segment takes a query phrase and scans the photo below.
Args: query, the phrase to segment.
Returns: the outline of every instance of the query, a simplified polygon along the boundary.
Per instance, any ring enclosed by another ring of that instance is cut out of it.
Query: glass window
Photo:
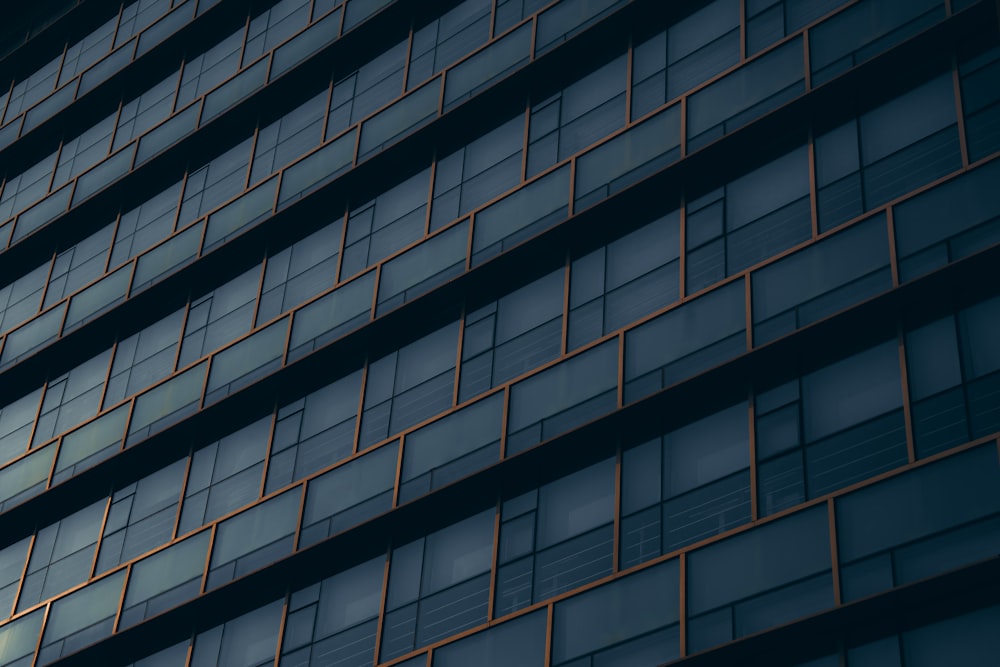
[[[309,22],[310,0],[282,0],[251,20],[247,34],[242,60],[243,67],[306,26]]]
[[[39,389],[16,400],[0,409],[0,459],[5,462],[27,450],[43,390]]]
[[[822,230],[829,229],[869,209],[880,205],[959,168],[961,160],[956,127],[954,90],[950,75],[944,75],[922,85],[815,139],[819,221]]]
[[[287,316],[283,321],[276,322],[258,331],[215,354],[212,359],[204,401],[205,405],[216,401],[269,374],[281,366],[290,320]]]
[[[54,602],[50,609],[38,654],[38,665],[45,665],[103,638],[111,634],[120,599],[126,573],[123,569]]]
[[[796,38],[737,69],[728,75],[693,94],[688,100],[687,136],[689,150],[695,150],[739,128],[801,94],[805,89],[802,38]]]
[[[52,479],[54,485],[95,464],[113,455],[120,449],[130,405],[126,403],[108,412],[63,436],[59,449],[59,456]]]
[[[906,666],[927,667],[944,662],[953,661],[957,664],[976,665],[987,665],[1000,651],[1000,643],[995,629],[1000,621],[1000,607],[994,606],[936,623],[903,633],[901,643]]]
[[[110,358],[110,350],[76,367],[67,373],[48,382],[34,434],[33,444],[37,445],[63,432],[96,414],[99,410]]]
[[[995,492],[1000,479],[995,446],[990,444],[946,458],[836,499],[837,533],[842,593],[845,601],[855,600],[889,588],[918,580],[964,565],[995,556],[1000,545],[1000,499]]]
[[[55,165],[56,153],[53,153],[25,171],[15,176],[8,176],[0,196],[0,220],[6,220],[40,199],[48,192],[50,182]]]
[[[109,152],[111,136],[115,126],[115,114],[112,114],[77,137],[63,143],[51,188],[53,189],[67,182],[104,158]]]
[[[114,224],[109,224],[82,241],[58,254],[54,261],[45,294],[44,307],[48,307],[101,276],[104,272],[114,231]]]
[[[164,378],[173,372],[184,314],[182,309],[118,343],[114,350],[114,358],[103,402],[104,407],[113,405]]]
[[[17,595],[23,570],[32,538],[26,537],[18,542],[0,549],[0,619],[5,619],[13,613],[13,604]],[[0,651],[0,656],[4,655]]]
[[[679,213],[674,211],[589,254],[574,260],[571,265],[569,315],[568,348],[573,349],[633,322],[679,298]]]
[[[959,64],[959,71],[961,78],[962,109],[965,116],[965,128],[970,160],[976,161],[1000,149],[1000,137],[996,129],[1000,120],[1000,90],[990,82],[995,82],[1000,74],[1000,48],[995,47],[982,54],[966,59]]]
[[[590,73],[553,96],[532,105],[529,124],[527,175],[532,176],[603,138],[625,124],[626,56],[623,55]]]
[[[254,149],[250,178],[250,183],[256,183],[320,144],[322,139],[324,112],[328,91],[324,90],[317,95],[271,124],[259,130]],[[297,4],[301,4],[301,0],[294,0]]]
[[[107,500],[103,499],[84,508],[59,521],[42,528],[37,532],[17,605],[17,611],[21,611],[52,597],[90,578],[95,556],[95,549],[100,535],[101,525],[107,506]]]
[[[491,396],[412,432],[406,436],[400,483],[399,502],[404,503],[460,478],[499,459],[504,400],[501,392]]]
[[[789,383],[759,394],[756,403],[756,447],[758,462],[758,488],[761,514],[770,514],[816,496],[822,495],[906,463],[907,457],[897,342],[893,340],[824,367]]]
[[[233,667],[255,667],[266,664],[271,664],[277,652],[277,645],[283,602],[279,600],[266,606],[243,615],[195,636],[193,650],[191,654],[190,667],[211,667],[217,665],[225,665]]]
[[[901,281],[908,281],[994,244],[1000,237],[1000,199],[978,196],[986,185],[1000,177],[1000,162],[992,161],[902,202],[894,207],[894,224]]]
[[[563,303],[565,290],[565,270],[561,268],[465,316],[459,400],[464,401],[559,356],[561,352]]]
[[[45,609],[39,609],[12,622],[0,627],[0,660],[8,667],[31,667],[45,615]]]
[[[118,17],[113,17],[91,32],[85,37],[68,48],[65,53],[57,87],[74,78],[80,73],[108,53],[112,44],[113,36],[118,25]]]
[[[688,202],[686,222],[686,291],[691,293],[712,284],[810,238],[812,233],[809,192],[808,149],[803,146],[746,174],[709,193]]]
[[[494,510],[490,509],[418,540],[394,549],[392,553],[385,612],[381,637],[380,660],[388,660],[486,621],[492,556]]]
[[[441,77],[412,92],[370,117],[362,123],[358,152],[358,161],[367,158],[415,131],[437,117],[441,93]]]
[[[746,350],[745,290],[743,281],[736,281],[717,289],[626,332],[625,339],[624,378],[624,401],[629,403],[737,356]]]
[[[767,0],[763,2],[757,2],[755,7],[751,5],[747,17],[747,49],[750,54],[756,53],[785,36],[793,33],[829,13],[841,5],[847,4],[847,0]]]
[[[337,81],[333,88],[325,137],[332,137],[395,99],[402,93],[408,41],[404,40],[390,48],[374,59]]]
[[[155,196],[138,207],[122,214],[119,220],[109,267],[114,268],[135,256],[171,234],[174,229],[174,222],[181,190],[181,183],[177,183]]]
[[[39,310],[45,285],[46,276],[50,266],[48,262],[18,278],[0,289],[0,332],[6,332],[30,318]]]
[[[624,4],[623,0],[564,0],[540,15],[537,22],[536,53],[541,53],[557,45],[596,21],[616,8]]]
[[[282,251],[267,258],[260,300],[256,317],[258,324],[262,324],[300,304],[334,284],[343,224],[341,220],[337,220]]]
[[[184,495],[184,502],[177,534],[182,535],[234,510],[249,504],[260,496],[261,482],[270,427],[270,418],[264,418],[221,439],[193,452]]]
[[[618,345],[616,340],[611,340],[511,386],[506,449],[508,454],[516,453],[592,420],[597,416],[613,409],[617,403]]]
[[[153,389],[140,395],[135,399],[133,411],[126,440],[126,446],[130,446],[175,422],[197,409],[201,401],[207,363],[204,362],[187,370],[160,384]]]
[[[741,403],[671,431],[663,436],[626,450],[623,455],[622,481],[621,566],[629,567],[704,539],[750,521],[749,422],[747,404]]]
[[[178,366],[182,368],[192,362],[234,340],[251,329],[259,284],[260,268],[256,267],[203,296],[192,301],[188,312]]]
[[[672,560],[556,603],[552,631],[552,665],[628,665],[638,667],[651,667],[676,658],[680,653],[679,621],[680,617],[679,591],[680,587],[678,561]],[[583,662],[575,661],[583,656]]]
[[[333,664],[367,665],[373,663],[386,557],[379,556],[302,590],[294,591],[290,597],[282,645],[280,665],[284,666],[312,664],[328,661]]]
[[[810,60],[812,71],[812,81],[815,86],[832,78],[945,18],[944,4],[939,0],[914,0],[906,3],[895,0],[865,0],[813,28],[810,35]]]
[[[359,448],[364,449],[398,432],[450,407],[453,402],[458,327],[453,324],[438,330],[382,358],[370,363],[367,374],[361,426]]]
[[[494,30],[494,35],[498,35],[519,22],[524,18],[534,13],[546,5],[551,4],[553,0],[498,0],[497,3]]]
[[[57,75],[63,56],[59,55],[13,86],[8,101],[4,122],[9,122],[23,111],[45,97],[55,88]]]
[[[174,463],[115,492],[112,496],[111,505],[105,525],[95,572],[100,573],[149,551],[156,547],[169,541],[173,535],[181,487],[187,463],[185,459]]]
[[[226,520],[217,525],[206,588],[215,588],[269,564],[291,552],[297,524],[301,495],[301,487],[256,505],[250,509]]]
[[[171,0],[139,0],[125,6],[122,13],[115,42],[115,46],[122,44],[134,35],[140,32],[158,19],[170,9]]]
[[[292,403],[279,407],[267,475],[267,493],[272,492],[351,455],[354,450],[354,441],[361,387],[362,372],[359,370]]]
[[[391,509],[398,457],[398,443],[392,443],[372,451],[310,481],[304,511],[299,547],[303,548],[344,530]]]
[[[571,165],[565,165],[532,182],[476,214],[472,248],[472,264],[477,265],[493,257],[555,225],[567,216],[569,211],[569,190]]]
[[[242,28],[224,39],[206,52],[188,60],[184,63],[180,85],[177,96],[176,108],[180,108],[200,96],[219,83],[236,73],[240,64],[240,55],[244,38],[244,29]]]
[[[837,235],[829,237],[794,254],[762,268],[752,274],[753,345],[760,345],[891,288],[892,284],[888,239],[884,216],[880,214]]]
[[[430,170],[426,169],[366,203],[351,210],[348,217],[340,276],[342,280],[353,276],[402,248],[423,237],[426,225]]]
[[[182,227],[244,191],[247,177],[246,171],[249,163],[252,140],[248,139],[202,167],[188,174],[185,185],[177,226]]]
[[[546,614],[544,610],[540,610],[439,648],[434,652],[433,667],[462,667],[473,664],[483,667],[505,667],[509,665],[517,665],[523,667],[541,667],[545,664]]]
[[[687,561],[688,650],[698,651],[834,606],[831,566],[830,534],[826,506],[820,505],[714,543],[689,554]]]
[[[465,0],[460,4],[424,26],[415,30],[413,34],[406,88],[411,89],[432,76],[488,40],[492,6],[491,0]]]
[[[122,607],[119,628],[127,628],[199,594],[210,538],[210,530],[199,534],[169,547],[133,565]]]
[[[288,361],[294,361],[322,346],[345,335],[349,332],[359,328],[369,321],[374,295],[376,271],[373,270],[343,285],[295,312],[293,326],[289,344]]]
[[[613,530],[615,483],[615,460],[609,459],[555,481],[505,503],[502,508],[495,602],[495,616],[501,616],[608,575],[612,572]]]
[[[491,84],[527,63],[530,57],[532,33],[531,25],[527,23],[511,33],[497,40],[471,57],[467,58],[448,71],[445,84],[444,107],[446,111],[476,94]]]
[[[21,502],[42,492],[46,487],[56,450],[56,442],[38,449],[14,463],[0,470],[0,511],[15,506]]]
[[[174,96],[177,85],[178,73],[175,72],[157,84],[130,101],[124,103],[118,117],[117,126],[114,139],[113,149],[117,149],[144,133],[169,115],[172,109]]]
[[[435,230],[517,185],[521,180],[521,170],[524,124],[523,116],[518,116],[471,142],[461,149],[439,160],[435,170],[430,228]]]

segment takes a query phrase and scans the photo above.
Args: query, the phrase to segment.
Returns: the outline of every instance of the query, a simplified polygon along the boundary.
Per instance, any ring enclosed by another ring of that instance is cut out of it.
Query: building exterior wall
[[[0,70],[0,665],[279,666],[284,665],[539,665],[988,665],[1000,651],[1000,407],[1000,197],[1000,5],[990,0],[440,0],[142,0],[132,3],[83,0],[15,10]]]

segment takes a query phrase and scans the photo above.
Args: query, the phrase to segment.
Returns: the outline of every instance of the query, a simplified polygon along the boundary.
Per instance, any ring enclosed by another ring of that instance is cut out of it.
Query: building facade
[[[821,667],[995,665],[1000,643],[1000,143],[1000,2],[982,0],[48,0],[5,7],[0,81],[0,665],[177,667],[282,665],[529,666],[777,665]]]

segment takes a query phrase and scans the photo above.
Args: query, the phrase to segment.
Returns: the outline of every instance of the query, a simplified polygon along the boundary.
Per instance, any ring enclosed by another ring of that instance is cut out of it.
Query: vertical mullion
[[[630,32],[628,42],[626,60],[626,71],[625,104],[626,109],[625,118],[625,127],[629,127],[633,121],[632,112],[632,96],[634,69],[634,50],[632,34]]]
[[[262,498],[266,492],[266,484],[270,461],[273,450],[274,442],[278,421],[278,407],[276,405],[271,414],[271,425],[265,451],[263,462],[263,467],[259,489],[258,498]]]
[[[189,477],[191,473],[194,455],[193,449],[188,453],[184,476],[182,482],[179,492],[178,503],[171,535],[170,542],[179,536],[179,526],[181,517],[185,502],[185,498]]]
[[[834,601],[835,606],[840,606],[842,603],[840,585],[839,563],[837,539],[835,508],[834,498],[827,498],[827,504],[831,558]]]
[[[130,581],[132,570],[132,563],[129,563],[126,567],[126,574],[119,597],[119,601],[114,618],[112,628],[112,634],[118,632],[126,594]]]
[[[280,663],[282,645],[289,609],[291,593],[290,591],[286,593],[283,605],[276,642],[275,654],[273,663],[273,667],[279,667]]]
[[[560,356],[566,356],[568,349],[568,335],[570,307],[571,262],[571,254],[567,251],[565,259],[564,276],[564,290],[562,308],[562,316],[561,337]]]
[[[24,566],[23,566],[14,597],[11,603],[10,613],[5,615],[9,616],[15,613],[22,593],[25,580],[28,574],[31,557],[37,536],[37,531],[32,533],[29,542],[28,549],[26,550]]]
[[[359,450],[361,433],[363,421],[364,403],[369,365],[369,360],[366,355],[362,369],[362,374],[360,388],[355,430],[352,449],[352,454],[356,454]]]
[[[623,451],[621,440],[616,445],[614,506],[613,515],[613,532],[612,573],[618,573],[620,569],[620,558],[621,542],[620,537],[621,529],[622,487]]]
[[[456,360],[454,378],[453,395],[452,406],[457,406],[460,402],[460,394],[459,389],[461,378],[461,373],[464,338],[464,333],[466,326],[466,305],[464,302],[461,308],[458,326],[459,327],[456,354]]]
[[[550,602],[546,607],[546,621],[545,644],[545,650],[543,667],[551,667],[551,656],[553,640],[553,630],[554,604]]]
[[[739,62],[741,63],[745,61],[747,57],[747,43],[748,21],[746,6],[747,0],[740,0],[739,5],[739,41],[740,45]]]
[[[498,496],[495,506],[495,510],[493,540],[491,556],[491,577],[488,597],[487,624],[491,623],[494,619],[495,598],[498,578],[499,558],[499,547],[500,533],[502,525],[501,519],[502,499]]]
[[[679,554],[679,642],[680,648],[679,653],[681,657],[687,656],[687,644],[686,633],[687,629],[686,608],[686,551]]]
[[[908,376],[905,347],[905,336],[901,325],[897,327],[898,359],[901,381],[903,411],[908,462],[912,463],[916,460],[915,441],[913,426],[913,420],[908,383]]]
[[[750,493],[750,499],[751,523],[756,522],[759,517],[759,513],[757,487],[757,472],[755,406],[755,394],[751,388],[748,392],[749,459]]]
[[[103,545],[104,534],[109,516],[111,507],[114,499],[114,494],[112,493],[108,496],[105,509],[97,536],[97,540],[95,544],[93,556],[87,579],[88,581],[96,575],[96,570],[99,554]]]
[[[52,604],[51,601],[45,604],[45,609],[43,613],[43,617],[42,622],[31,663],[31,667],[38,667],[38,659],[50,612]]]
[[[956,114],[962,163],[964,168],[968,168],[970,161],[967,138],[960,78],[957,59],[953,54],[952,59],[952,73],[956,110]]]
[[[374,664],[380,664],[381,642],[382,633],[385,621],[388,593],[389,578],[392,550],[387,546],[383,577],[381,596],[379,603],[379,609],[375,640],[374,655],[375,657]]]

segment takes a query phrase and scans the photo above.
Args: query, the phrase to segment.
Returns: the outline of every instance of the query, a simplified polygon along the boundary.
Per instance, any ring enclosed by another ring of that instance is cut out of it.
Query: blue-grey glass
[[[663,461],[663,498],[667,499],[726,476],[749,466],[749,419],[746,403],[740,403],[670,432],[663,437],[664,446]]]
[[[213,357],[205,396],[205,404],[215,401],[278,369],[281,365],[291,317],[286,317],[219,352]]]
[[[380,314],[418,297],[440,284],[462,272],[465,267],[468,244],[469,224],[467,220],[453,226],[383,264],[378,289],[378,301],[375,314]]]
[[[268,61],[265,59],[258,62],[206,95],[201,118],[202,125],[263,86],[267,75]]]
[[[470,52],[489,39],[489,34],[492,5],[491,0],[465,0],[457,6],[425,25],[414,31],[408,70],[407,87],[412,88]]]
[[[270,74],[271,81],[321,48],[334,41],[338,36],[341,19],[341,11],[337,10],[326,15],[301,33],[278,47],[274,52]]]
[[[125,298],[131,277],[130,267],[123,267],[73,296],[70,301],[63,330],[67,331],[92,319],[118,303]]]
[[[1000,117],[1000,96],[994,84],[1000,74],[1000,49],[995,47],[983,53],[966,59],[959,64],[961,83],[962,106],[965,117],[966,140],[971,161],[978,160],[996,151],[1000,146],[1000,135],[998,121]],[[953,12],[959,8],[953,5]]]
[[[348,216],[340,278],[349,278],[404,247],[423,237],[426,223],[426,208],[429,197],[429,169],[425,169],[370,201],[351,211]]]
[[[814,85],[825,82],[861,62],[920,31],[945,17],[943,3],[939,0],[866,0],[840,13],[815,27],[810,34],[810,61],[813,74],[812,79]]]
[[[207,363],[203,362],[172,378],[136,398],[126,441],[127,447],[162,429],[194,411],[199,405],[204,382]]]
[[[39,389],[24,396],[5,406],[0,409],[0,458],[4,463],[25,451],[28,447],[31,436],[31,430],[34,423],[43,389]]]
[[[109,267],[113,268],[135,256],[171,234],[173,230],[178,200],[181,192],[181,183],[177,183],[158,194],[141,205],[121,215],[115,237]]]
[[[300,547],[304,547],[344,530],[391,509],[398,456],[398,444],[391,443],[320,476],[309,483],[303,517]]]
[[[743,281],[737,281],[708,293],[626,333],[624,366],[625,380],[625,401],[629,402],[686,378],[694,373],[714,366],[743,352],[746,348],[744,290]]]
[[[18,589],[31,541],[30,536],[19,541],[0,549],[0,619],[5,619],[13,612],[13,605]]]
[[[362,124],[359,148],[359,160],[366,158],[431,121],[437,115],[441,84],[439,80],[434,80],[371,117]]]
[[[554,225],[566,215],[568,210],[570,166],[566,165],[529,184],[505,198],[481,211],[476,217],[472,248],[474,264],[479,264]]]
[[[108,155],[112,133],[115,123],[115,117],[113,113],[76,137],[63,143],[50,189],[54,189],[60,185],[67,182]]]
[[[291,166],[283,173],[279,194],[279,205],[283,206],[328,182],[351,166],[354,154],[357,130],[345,134]]]
[[[131,37],[145,29],[150,24],[159,19],[161,15],[168,12],[172,3],[168,0],[138,0],[128,4],[123,8],[115,41],[115,46],[122,44]]]
[[[379,612],[385,563],[385,556],[380,556],[323,581],[318,606],[314,639],[320,639],[361,623],[377,616]]]
[[[19,328],[8,333],[3,348],[0,364],[5,366],[26,356],[58,337],[60,327],[65,314],[65,307],[57,307],[43,313]]]
[[[525,24],[475,55],[463,61],[448,72],[445,85],[444,103],[446,108],[467,99],[494,82],[526,63],[529,59],[532,32],[530,24]]]
[[[308,24],[310,5],[309,0],[282,0],[251,20],[247,33],[242,60],[244,66],[300,30]]]
[[[335,136],[346,128],[374,112],[396,98],[402,93],[408,43],[408,39],[394,45],[347,76],[338,74],[339,79],[335,83],[331,94],[326,131],[326,137]],[[352,9],[348,4],[348,15]]]
[[[186,180],[177,224],[181,227],[243,192],[246,181],[252,143],[251,137],[199,168],[189,172]]]
[[[405,502],[448,483],[497,460],[499,456],[503,406],[504,402],[502,392],[489,397],[407,435],[402,465],[399,496],[399,502]]]
[[[267,176],[319,144],[322,137],[322,126],[325,104],[328,94],[325,90],[259,131],[255,145],[250,178],[250,182],[254,183]]]
[[[675,105],[578,158],[574,197],[576,209],[581,209],[628,186],[680,158],[680,107]]]
[[[277,649],[277,643],[282,611],[282,601],[278,600],[227,622],[223,625],[203,632],[194,637],[194,648],[191,654],[190,667],[208,667],[216,665],[229,665],[233,667],[255,667],[273,662]]]
[[[460,667],[471,664],[476,664],[485,667],[503,667],[507,665],[522,665],[526,667],[541,667],[545,662],[546,613],[542,610],[516,619],[442,647],[434,652],[433,667]]]
[[[437,229],[515,186],[521,181],[521,161],[524,126],[524,118],[521,114],[471,142],[458,151],[438,160],[435,171],[431,220],[431,230]]]
[[[190,133],[196,128],[201,106],[195,104],[188,107],[165,122],[157,126],[140,138],[136,152],[135,163],[138,165],[171,146],[182,137]]]
[[[906,336],[907,372],[911,400],[918,401],[962,383],[962,371],[960,363],[955,320],[951,317],[947,317],[908,332]]]
[[[105,55],[111,49],[114,32],[119,29],[118,17],[113,17],[72,45],[67,47],[60,72],[58,86],[70,80]]]
[[[289,345],[288,359],[292,361],[366,323],[369,319],[375,284],[376,271],[370,271],[300,309],[295,313]]]
[[[609,341],[516,384],[511,389],[509,411],[507,453],[515,453],[591,420],[597,416],[614,408],[617,398],[618,341]]]
[[[185,489],[184,501],[177,534],[182,535],[231,511],[249,504],[259,497],[270,426],[270,418],[263,418],[209,445],[194,452]]]
[[[193,361],[216,350],[239,337],[251,329],[259,284],[261,268],[255,267],[207,294],[192,301],[189,307],[178,364],[178,368],[183,368]]]
[[[1000,298],[995,297],[962,310],[959,315],[959,321],[962,332],[962,356],[966,378],[978,378],[1000,370],[1000,356],[993,341],[993,336],[1000,321]]]
[[[3,122],[9,122],[24,110],[32,105],[53,90],[63,56],[60,55],[37,69],[29,75],[15,84],[11,90]]]
[[[97,413],[100,408],[100,397],[104,385],[110,359],[110,350],[79,365],[67,373],[48,381],[36,424],[33,440],[34,446],[82,422]]]
[[[677,632],[676,625],[680,620],[679,595],[680,587],[678,561],[674,559],[584,593],[556,603],[552,631],[552,664],[560,664],[581,656],[593,653],[659,628],[674,626],[673,633]],[[679,655],[679,643],[674,650],[663,653],[659,660],[669,660]]]
[[[114,224],[109,224],[77,244],[57,255],[54,261],[46,290],[44,307],[50,306],[103,274],[104,268],[114,231]],[[0,328],[7,328],[4,323]],[[1,317],[6,320],[7,314]]]
[[[986,247],[1000,239],[1000,224],[996,219],[1000,212],[1000,203],[994,198],[978,196],[984,186],[1000,177],[1000,163],[993,161],[975,170],[959,176],[903,202],[894,208],[894,220],[901,281],[908,281]],[[940,224],[946,219],[949,224]]]
[[[891,636],[867,644],[849,649],[847,653],[849,667],[901,667],[900,656],[900,644],[897,636]]]
[[[137,97],[128,102],[124,103],[118,118],[113,145],[113,149],[117,149],[144,133],[170,114],[179,74],[176,71],[162,81],[146,90]]]
[[[591,24],[614,9],[624,4],[623,0],[566,0],[540,14],[537,23],[537,31],[535,48],[536,53],[540,53],[560,43]]]
[[[541,549],[612,521],[614,510],[614,478],[615,468],[613,459],[609,459],[571,475],[541,487],[539,493],[537,546]]]
[[[108,576],[54,602],[50,609],[38,655],[38,664],[48,664],[62,656],[69,654],[110,634],[118,607],[126,571],[120,570]]]
[[[755,345],[759,345],[868,297],[891,288],[892,282],[889,261],[888,237],[883,216],[879,215],[755,272],[752,277],[752,300]]]
[[[342,222],[337,220],[286,249],[268,258],[263,279],[262,292],[257,314],[257,323],[266,322],[334,284],[337,261],[342,233]]]
[[[38,310],[45,284],[47,271],[50,264],[46,263],[0,288],[0,332],[5,332],[23,322],[35,314]]]
[[[20,459],[15,463],[0,470],[0,510],[15,506],[24,500],[40,493],[45,489],[57,447],[54,443],[48,446],[43,447]]]
[[[43,197],[48,190],[48,183],[55,165],[55,153],[44,158],[20,174],[7,178],[0,201],[0,219],[6,220]]]
[[[183,316],[183,311],[178,311],[169,316],[118,343],[115,348],[115,353],[103,402],[104,407],[108,407],[138,392],[170,374],[173,369]]]
[[[801,37],[790,41],[692,95],[689,99],[687,130],[689,151],[699,148],[751,121],[768,111],[795,97],[804,91],[803,55]]]
[[[10,667],[30,667],[44,619],[45,609],[40,609],[0,627],[0,660]]]
[[[208,219],[204,242],[204,251],[208,251],[238,235],[250,227],[264,220],[271,212],[274,205],[278,177],[276,176],[252,189],[210,215]]]
[[[43,527],[37,532],[16,608],[21,611],[89,579],[94,553],[100,534],[101,524],[107,505],[107,500],[101,500],[53,524]]]
[[[133,565],[123,603],[119,627],[128,627],[199,594],[211,533],[207,530],[169,547]]]
[[[114,493],[105,523],[95,572],[103,572],[169,541],[173,534],[181,488],[187,463],[187,459],[182,459]]]
[[[290,553],[296,527],[302,489],[296,489],[259,504],[248,510],[218,524],[210,562],[207,588],[214,588],[262,567]]]
[[[995,630],[1000,619],[1000,606],[990,607],[903,633],[902,638],[903,657],[907,666],[924,667],[953,661],[958,664],[987,667],[1000,651],[1000,640]]]
[[[238,70],[240,62],[240,52],[243,46],[244,28],[229,35],[216,44],[206,52],[185,61],[175,108],[180,108],[232,75]]]
[[[979,447],[854,492],[837,499],[838,548],[841,563],[847,563],[930,536],[938,532],[994,514],[1000,509],[1000,498],[994,493],[1000,474],[994,451],[989,447]],[[947,562],[942,559],[938,567],[945,567]]]

